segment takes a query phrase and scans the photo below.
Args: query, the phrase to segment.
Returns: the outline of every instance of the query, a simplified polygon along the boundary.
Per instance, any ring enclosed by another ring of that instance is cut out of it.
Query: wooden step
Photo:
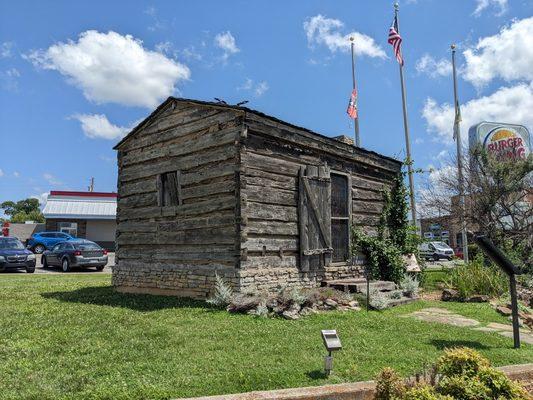
[[[367,281],[363,278],[359,278],[355,279],[344,279],[323,281],[322,286],[330,287],[335,289],[349,293],[366,293]],[[370,290],[387,291],[391,291],[396,289],[396,285],[394,282],[384,281],[371,281],[369,284]]]

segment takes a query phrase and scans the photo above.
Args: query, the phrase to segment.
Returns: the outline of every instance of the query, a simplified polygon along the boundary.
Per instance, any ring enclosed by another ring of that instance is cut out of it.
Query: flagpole
[[[415,198],[414,183],[413,171],[411,153],[408,121],[407,116],[406,95],[404,79],[403,72],[403,65],[399,63],[400,76],[402,97],[403,115],[404,126],[406,146],[406,155],[407,161],[408,173],[410,192],[410,201],[412,218],[412,222],[415,227],[417,227],[416,208]],[[399,7],[398,1],[394,5],[398,34],[400,33],[398,13]]]
[[[460,109],[458,99],[457,82],[455,56],[456,48],[455,44],[451,44],[454,93],[455,116],[454,125],[454,137],[456,141],[457,149],[458,182],[459,186],[460,216],[461,231],[462,235],[463,255],[464,262],[469,262],[468,245],[467,230],[465,216],[465,203],[464,186],[463,163],[462,145],[460,127],[460,122],[461,118],[460,113]]]
[[[354,43],[354,37],[350,37],[351,47],[351,53],[352,71],[352,75],[353,89],[356,89],[355,68],[355,64]],[[354,120],[354,130],[355,146],[360,148],[359,120],[359,112],[357,112],[357,116]]]

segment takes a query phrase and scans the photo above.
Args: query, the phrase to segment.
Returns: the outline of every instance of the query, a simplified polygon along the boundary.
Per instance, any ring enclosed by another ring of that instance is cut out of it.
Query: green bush
[[[477,377],[472,377],[461,375],[456,375],[458,376],[445,377],[440,381],[437,387],[437,391],[442,394],[450,396],[454,399],[467,400],[492,400],[490,389],[485,386]]]
[[[455,289],[459,292],[460,297],[465,298],[475,295],[485,295],[493,297],[499,297],[508,290],[508,280],[505,274],[498,268],[491,264],[486,266],[481,255],[478,255],[473,261],[467,264],[456,266],[451,272],[447,284]]]
[[[453,400],[453,398],[449,396],[438,393],[436,391],[434,388],[428,385],[418,385],[406,391],[404,397],[403,395],[402,400]]]
[[[420,384],[410,387],[399,378],[395,371],[389,368],[383,370],[377,378],[376,400],[513,400],[525,400],[529,399],[527,392],[518,384],[509,379],[505,374],[490,367],[490,362],[474,350],[467,348],[455,348],[446,350],[444,354],[438,359],[435,368],[437,375],[431,379],[424,381],[433,383],[438,380],[437,385]]]
[[[485,368],[490,367],[490,362],[474,350],[464,347],[459,347],[457,348],[449,349],[445,350],[444,354],[437,360],[436,367],[439,374],[450,377],[460,375],[472,376],[477,374],[481,368]]]
[[[385,239],[378,237],[369,236],[355,227],[352,231],[352,242],[354,247],[360,248],[363,253],[366,257],[366,267],[371,279],[378,279],[400,283],[405,274],[406,266],[402,258],[401,252],[397,246],[392,243],[389,239]]]

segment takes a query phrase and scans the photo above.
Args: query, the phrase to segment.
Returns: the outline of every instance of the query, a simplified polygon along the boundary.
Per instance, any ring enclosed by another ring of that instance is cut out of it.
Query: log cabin
[[[113,285],[121,292],[164,294],[204,299],[212,294],[216,273],[237,291],[273,291],[286,287],[314,287],[329,279],[361,277],[364,256],[350,256],[350,227],[352,223],[370,231],[377,226],[383,205],[383,190],[390,186],[401,165],[400,161],[353,145],[347,137],[331,138],[277,119],[246,107],[170,97],[114,147],[118,154],[118,190],[116,248],[116,264],[113,270]]]

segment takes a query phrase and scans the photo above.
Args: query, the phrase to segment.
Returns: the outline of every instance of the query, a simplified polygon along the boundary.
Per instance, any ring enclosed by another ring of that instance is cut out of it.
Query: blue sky
[[[391,156],[404,158],[404,142],[398,67],[386,38],[393,14],[392,1],[197,1],[142,1],[40,2],[1,0],[0,5],[0,132],[2,148],[0,160],[0,201],[37,196],[54,189],[86,190],[91,177],[95,177],[97,191],[116,191],[116,164],[113,146],[128,129],[149,114],[168,95],[207,100],[219,97],[232,104],[247,99],[250,107],[330,136],[354,132],[345,111],[351,89],[351,70],[347,36],[356,36],[360,126],[363,147]],[[533,129],[533,0],[406,0],[400,2],[400,17],[413,154],[417,168],[443,168],[448,154],[453,153],[452,128],[453,118],[449,44],[458,43],[459,90],[463,111],[463,130],[465,137],[468,126],[485,119],[524,124]]]

